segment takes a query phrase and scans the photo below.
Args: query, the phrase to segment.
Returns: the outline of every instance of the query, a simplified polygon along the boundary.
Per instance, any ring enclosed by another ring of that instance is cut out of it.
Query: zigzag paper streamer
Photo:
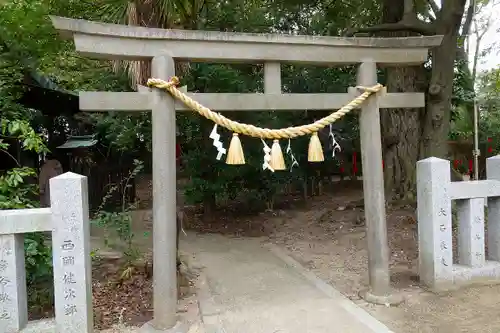
[[[341,151],[341,147],[335,139],[334,132],[333,134],[332,124],[330,124],[329,127],[329,137],[331,138],[332,142],[331,141],[332,152],[332,156],[334,159],[335,155],[335,151],[338,150],[339,152]]]
[[[291,173],[294,166],[298,166],[299,165],[296,159],[293,154],[291,147],[291,141],[289,138],[287,149],[286,147],[286,152],[290,157],[292,161],[291,168],[290,166],[290,171]]]
[[[217,153],[218,151],[216,158],[218,160],[220,160],[223,154],[226,154],[226,150],[223,146],[222,142],[220,140],[220,136],[217,132],[217,124],[215,124],[211,133],[209,137],[212,139],[213,139],[213,144],[217,149]]]
[[[274,169],[270,166],[269,162],[271,161],[271,154],[270,156],[271,149],[262,138],[261,140],[263,144],[264,157],[262,166],[263,170],[269,169],[272,172],[274,172]]]

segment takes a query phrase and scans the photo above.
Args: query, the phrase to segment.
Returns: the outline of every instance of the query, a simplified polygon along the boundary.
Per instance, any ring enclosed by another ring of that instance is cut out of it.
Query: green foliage
[[[479,136],[482,143],[488,138],[492,138],[494,142],[499,142],[500,138],[500,74],[500,69],[497,68],[490,71],[479,74],[476,95],[479,112]],[[464,88],[464,86],[471,87],[465,76],[458,71],[458,75],[456,75],[456,81],[463,79],[465,83],[455,82],[455,89],[456,95],[454,100],[453,119],[450,138],[456,140],[462,139],[463,140],[471,139],[473,135],[473,124],[471,114],[473,107],[474,92]],[[497,152],[500,147],[496,147]]]
[[[36,172],[32,168],[22,167],[20,168],[16,168],[9,170],[4,174],[0,175],[0,209],[11,209],[32,208],[34,207],[32,198],[37,194],[37,186],[33,184],[25,183],[25,178],[36,176]]]
[[[473,133],[473,124],[471,121],[470,113],[466,106],[462,105],[456,105],[453,110],[453,120],[451,124],[451,128],[449,136],[451,140],[466,140],[472,137]]]
[[[40,233],[32,233],[25,237],[25,253],[26,261],[27,281],[28,285],[47,284],[52,284],[52,249],[44,234]]]
[[[71,41],[62,41],[52,27],[48,14],[66,13],[70,14],[77,9],[83,13],[92,8],[80,1],[14,0],[0,3],[0,112],[2,116],[0,126],[0,154],[2,158],[13,161],[18,167],[0,172],[0,209],[36,208],[39,204],[38,189],[36,182],[37,170],[23,166],[9,150],[13,146],[19,146],[24,152],[30,152],[35,156],[49,151],[44,143],[45,138],[38,132],[43,119],[38,111],[25,108],[17,102],[23,93],[22,83],[25,74],[36,69],[42,71],[63,87],[71,90],[92,89],[122,90],[126,77],[120,79],[121,72],[117,75],[112,72],[108,62],[97,61],[79,57],[75,52]],[[25,234],[25,249],[28,292],[31,304],[41,306],[52,303],[52,251],[47,236],[41,233]]]
[[[42,136],[34,131],[34,130],[27,121],[19,120],[10,120],[5,118],[0,121],[1,135],[4,137],[14,137],[19,140],[24,150],[33,151],[40,154],[48,151],[44,144]],[[8,148],[7,144],[3,142],[3,139],[0,139],[0,149],[4,150]]]
[[[44,292],[30,292],[30,299],[36,303],[43,301],[50,301],[52,292],[52,252],[45,235],[41,233],[27,233],[24,238],[25,258],[26,262],[27,284],[29,290],[37,289],[33,287],[42,285]],[[34,208],[38,206],[38,186],[29,181],[36,178],[36,171],[31,168],[20,166],[9,170],[0,175],[0,209],[11,209]],[[21,120],[14,120],[2,119],[0,126],[0,153],[7,156],[19,164],[19,162],[8,152],[9,144],[4,141],[7,138],[19,142],[23,150],[38,153],[48,152],[41,136],[35,132],[28,122]]]
[[[36,173],[34,169],[20,166],[16,158],[9,153],[9,144],[4,140],[9,139],[14,139],[19,142],[23,150],[39,153],[48,152],[44,144],[41,136],[35,132],[28,122],[20,120],[14,120],[2,119],[0,122],[0,153],[13,160],[19,167],[8,170],[3,174],[0,174],[0,209],[30,208],[35,207],[33,197],[37,195],[37,186],[26,181],[29,177],[36,177]]]
[[[479,76],[478,93],[478,102],[480,114],[480,131],[482,139],[491,138],[496,145],[493,149],[498,152],[500,148],[500,66],[495,69],[484,73]]]
[[[121,184],[111,184],[109,189],[97,211],[92,218],[91,223],[96,226],[105,230],[105,246],[112,248],[120,248],[124,245],[123,253],[128,265],[131,265],[135,259],[137,259],[140,253],[134,242],[135,235],[132,229],[132,211],[136,208],[136,204],[128,204],[127,191],[131,186],[130,182],[142,171],[144,167],[142,162],[138,160],[134,160],[134,169],[130,171],[126,179],[123,180]],[[113,212],[103,211],[108,200],[112,197],[114,193],[122,188],[120,195],[122,200],[121,210]],[[115,243],[115,237],[119,239],[119,243]]]
[[[129,115],[122,113],[96,114],[91,114],[87,116],[87,120],[95,126],[95,130],[98,134],[102,143],[108,145],[110,150],[125,152],[131,154],[144,151],[151,151],[152,144],[151,127],[151,116],[150,112],[144,112],[139,114]]]

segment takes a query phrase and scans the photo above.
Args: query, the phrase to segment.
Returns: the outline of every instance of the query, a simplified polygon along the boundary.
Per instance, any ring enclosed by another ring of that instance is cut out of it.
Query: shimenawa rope
[[[240,123],[227,118],[203,106],[176,88],[179,83],[179,79],[175,76],[169,81],[152,78],[147,81],[147,86],[167,90],[170,94],[201,115],[218,125],[226,128],[232,132],[263,139],[288,139],[315,133],[346,115],[346,114],[360,106],[371,94],[379,92],[383,87],[380,83],[370,87],[366,87],[360,86],[356,87],[364,92],[340,109],[321,119],[313,123],[299,126],[277,129],[273,129],[263,128],[248,124]]]

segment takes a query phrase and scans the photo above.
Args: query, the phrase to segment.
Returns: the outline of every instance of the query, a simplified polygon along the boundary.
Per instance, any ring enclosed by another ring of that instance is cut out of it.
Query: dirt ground
[[[124,267],[122,259],[115,257],[104,257],[93,262],[92,276],[93,278],[92,285],[95,328],[99,330],[108,329],[118,325],[139,326],[151,320],[153,316],[152,307],[153,296],[152,279],[152,267],[149,260],[137,264],[129,267],[129,276],[123,277]],[[193,318],[197,317],[197,303],[193,287],[194,277],[184,271],[179,274],[179,305],[178,310],[180,315],[184,316],[187,322],[193,322]],[[39,304],[29,306],[29,320],[35,320],[54,317],[54,308],[52,302],[46,302],[43,306]]]
[[[104,246],[102,234],[99,230],[92,229],[91,245],[100,259],[93,261],[93,287],[94,321],[96,329],[102,330],[114,328],[110,333],[119,332],[133,332],[134,327],[139,327],[153,318],[153,292],[152,241],[151,234],[152,228],[150,211],[136,211],[133,216],[134,223],[132,227],[136,235],[134,239],[134,247],[141,255],[128,274],[124,279],[123,260],[119,247],[111,248]],[[200,322],[200,317],[197,298],[195,292],[195,285],[198,273],[189,269],[185,256],[181,254],[181,264],[178,274],[178,315],[183,322],[194,327]],[[116,239],[112,244],[117,244]]]
[[[228,211],[217,213],[211,221],[203,221],[196,213],[188,217],[188,228],[201,232],[214,232],[241,237],[267,236],[270,241],[286,249],[293,257],[387,325],[396,333],[446,333],[467,332],[500,333],[500,285],[467,288],[441,295],[437,295],[427,292],[419,285],[418,272],[418,252],[417,227],[415,217],[415,207],[401,207],[388,209],[388,231],[391,253],[390,259],[391,281],[394,288],[406,296],[407,302],[397,307],[387,307],[368,304],[359,298],[358,292],[368,286],[367,263],[364,217],[361,185],[347,188],[338,187],[333,193],[319,197],[314,197],[304,208],[299,198],[289,198],[283,209],[276,208],[273,212],[266,212],[256,216],[245,216]]]

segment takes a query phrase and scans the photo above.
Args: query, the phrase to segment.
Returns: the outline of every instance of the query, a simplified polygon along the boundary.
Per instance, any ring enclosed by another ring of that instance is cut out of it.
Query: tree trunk
[[[383,138],[384,175],[386,194],[387,200],[396,199],[405,199],[413,197],[416,186],[416,164],[419,158],[419,144],[422,127],[421,119],[423,111],[420,107],[415,109],[392,109],[382,110],[381,115],[381,119]],[[416,66],[412,67],[404,67],[392,68],[387,70],[387,88],[388,92],[422,92],[425,85],[425,69],[421,66]]]
[[[384,175],[386,195],[387,200],[411,198],[415,190],[416,180],[415,167],[419,157],[419,143],[422,130],[421,119],[423,112],[421,108],[411,109],[387,109],[381,110],[382,137],[384,165]],[[386,86],[388,92],[425,92],[426,80],[424,66],[412,66],[410,67],[391,67],[386,69]],[[402,1],[396,0],[384,0],[383,9],[383,23],[396,23],[403,19],[404,5]],[[383,37],[407,37],[415,34],[409,32],[402,31],[398,32],[384,32]]]
[[[453,89],[454,65],[456,54],[458,33],[464,12],[465,0],[443,0],[441,12],[433,26],[437,34],[444,36],[442,44],[432,50],[432,71],[427,93],[425,110],[417,109],[399,109],[383,110],[381,117],[383,139],[384,169],[385,185],[388,199],[403,199],[410,198],[415,191],[416,179],[415,175],[417,159],[431,156],[446,157],[448,151],[446,143],[450,127],[451,101]],[[389,92],[422,92],[426,86],[426,73],[423,66],[416,67],[399,67],[387,69],[387,87]],[[412,15],[416,18],[411,1],[384,0],[383,7],[383,23],[396,23],[407,18]],[[395,32],[385,33],[384,36],[400,37],[411,36],[411,32]]]
[[[427,96],[426,110],[424,118],[422,137],[420,143],[420,152],[423,157],[429,157],[431,156],[443,158],[447,156],[448,152],[448,148],[446,142],[450,128],[451,104],[453,89],[454,69],[457,47],[458,33],[464,12],[465,4],[465,0],[448,0],[443,2],[442,13],[439,21],[436,25],[436,31],[438,35],[444,35],[442,43],[439,47],[434,48],[432,52],[432,73]]]

